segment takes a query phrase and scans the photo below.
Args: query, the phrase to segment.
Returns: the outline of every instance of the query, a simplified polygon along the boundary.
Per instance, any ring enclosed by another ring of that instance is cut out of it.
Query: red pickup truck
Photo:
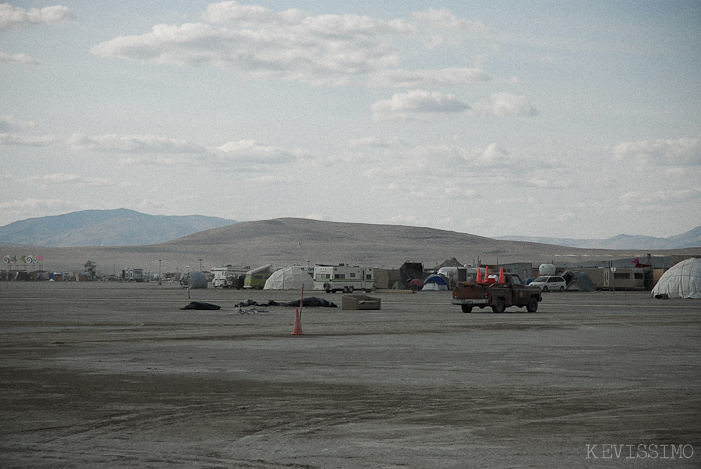
[[[463,313],[470,313],[474,307],[483,308],[489,306],[494,313],[502,313],[509,306],[526,307],[528,312],[537,312],[538,304],[542,299],[541,289],[537,287],[531,287],[524,285],[519,276],[514,274],[504,274],[502,283],[491,278],[484,282],[468,281],[460,282],[453,288],[452,304],[461,305]]]

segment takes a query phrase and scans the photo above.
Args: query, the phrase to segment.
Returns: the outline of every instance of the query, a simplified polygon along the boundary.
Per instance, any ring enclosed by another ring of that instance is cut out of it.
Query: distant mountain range
[[[114,210],[88,210],[53,216],[34,218],[19,221],[0,227],[0,243],[34,246],[59,247],[112,246],[144,246],[162,243],[216,228],[222,228],[238,222],[234,220],[196,215],[177,216],[150,215],[126,209]],[[628,250],[633,249],[668,250],[692,247],[701,247],[701,226],[685,233],[668,238],[661,238],[623,234],[607,239],[588,239],[512,236],[492,238],[497,240],[527,242],[586,249]]]
[[[131,246],[156,244],[182,237],[198,232],[221,227],[236,223],[234,220],[196,215],[186,216],[174,216],[150,215],[126,209],[114,210],[87,210],[60,215],[26,219],[0,227],[0,243],[39,246],[68,247],[95,246]]]
[[[667,238],[662,238],[647,236],[622,234],[617,236],[605,239],[587,239],[565,238],[539,237],[515,236],[498,237],[494,239],[505,240],[530,242],[588,249],[611,249],[615,250],[638,249],[664,250],[679,249],[691,247],[701,247],[701,225],[687,232]]]
[[[86,261],[95,262],[99,273],[111,273],[129,267],[177,272],[196,265],[205,268],[230,264],[255,267],[270,264],[275,266],[349,263],[354,265],[398,268],[407,260],[421,262],[427,267],[437,266],[447,260],[457,259],[461,263],[503,264],[516,262],[537,265],[544,262],[567,266],[597,266],[603,263],[620,262],[619,266],[630,266],[633,259],[651,254],[654,264],[669,267],[672,255],[701,257],[701,247],[670,250],[658,250],[642,248],[627,250],[586,249],[531,242],[500,240],[458,232],[411,226],[332,222],[294,218],[232,223],[221,227],[197,231],[201,226],[190,228],[194,233],[156,244],[146,244],[152,239],[142,240],[142,245],[128,245],[126,241],[139,242],[133,228],[145,233],[161,230],[163,219],[157,217],[124,211],[126,217],[95,223],[96,233],[104,235],[105,230],[123,236],[112,242],[117,245],[66,247],[31,244],[13,246],[3,242],[3,254],[10,256],[42,256],[42,270],[74,272],[84,268]],[[55,222],[44,226],[39,232],[69,235],[74,232],[90,232],[87,226],[68,225],[59,230]],[[106,244],[107,238],[94,236],[83,240],[97,239]]]

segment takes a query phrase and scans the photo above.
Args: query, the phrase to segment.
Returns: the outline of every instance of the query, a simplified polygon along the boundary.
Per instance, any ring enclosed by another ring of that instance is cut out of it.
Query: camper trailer
[[[143,269],[133,268],[128,268],[123,270],[123,277],[124,281],[131,282],[143,282],[144,280]]]
[[[585,268],[579,269],[589,276],[597,290],[650,290],[652,287],[652,269],[646,268],[635,268],[614,267],[610,268]]]
[[[264,288],[266,280],[271,276],[272,272],[272,264],[266,264],[266,265],[247,271],[244,281],[244,289],[252,289],[259,290]]]
[[[225,288],[232,289],[230,288],[240,289],[244,287],[245,278],[248,271],[250,271],[250,266],[239,266],[228,265],[220,267],[213,267],[211,270],[214,276],[212,283],[214,288]]]
[[[326,291],[328,293],[339,291],[348,292],[352,292],[358,290],[369,292],[373,289],[374,283],[374,274],[372,268],[353,266],[348,266],[344,264],[340,264],[336,266],[324,265],[316,265],[314,268],[314,289]]]

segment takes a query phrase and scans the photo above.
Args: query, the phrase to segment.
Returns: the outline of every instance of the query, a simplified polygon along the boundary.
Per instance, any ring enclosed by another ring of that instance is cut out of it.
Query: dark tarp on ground
[[[221,306],[213,304],[204,302],[192,302],[187,305],[180,310],[219,310]]]
[[[262,304],[252,300],[248,299],[235,305],[236,307],[257,306],[279,306],[300,307],[300,299],[289,302],[277,302],[273,300]],[[316,307],[337,307],[337,305],[323,298],[309,297],[304,299],[303,306]]]

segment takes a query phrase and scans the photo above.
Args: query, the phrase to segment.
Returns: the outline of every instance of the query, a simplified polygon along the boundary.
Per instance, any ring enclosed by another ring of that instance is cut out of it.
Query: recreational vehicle
[[[615,267],[611,268],[585,268],[579,269],[589,276],[597,290],[650,290],[652,287],[652,269],[648,268],[632,268]]]
[[[347,292],[349,293],[358,290],[369,292],[373,289],[374,283],[374,274],[372,268],[353,266],[349,266],[342,264],[336,266],[322,265],[316,265],[314,268],[314,289],[326,291],[328,293],[339,291]]]
[[[123,269],[123,280],[130,282],[143,282],[144,280],[143,269],[133,268]]]
[[[240,289],[244,287],[245,276],[250,269],[250,266],[239,266],[227,265],[220,267],[213,267],[211,270],[214,276],[213,283],[214,288],[231,288]]]
[[[264,288],[266,280],[272,275],[272,264],[266,264],[266,265],[247,271],[244,281],[244,289],[252,289],[259,290]]]

